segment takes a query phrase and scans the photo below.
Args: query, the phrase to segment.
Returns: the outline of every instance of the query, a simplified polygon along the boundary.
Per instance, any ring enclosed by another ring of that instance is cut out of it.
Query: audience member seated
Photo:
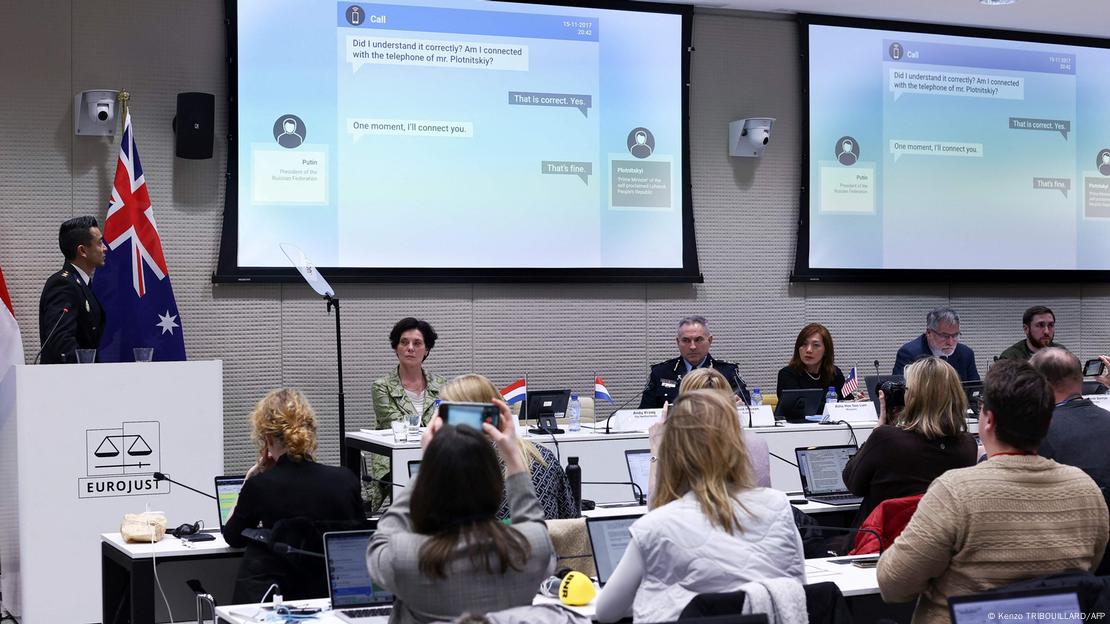
[[[267,545],[244,536],[243,529],[280,529],[281,524],[317,525],[335,528],[356,528],[365,522],[358,479],[350,470],[318,464],[311,458],[317,447],[315,417],[312,409],[303,395],[295,389],[273,390],[257,404],[251,417],[252,439],[259,445],[259,459],[249,470],[236,505],[223,530],[224,539],[232,547],[246,547],[234,591],[234,603],[259,602],[272,583],[277,583],[286,598],[296,599],[327,596],[323,559],[308,563],[319,582],[306,587],[291,580],[307,576],[300,574],[304,562],[292,565],[282,556],[273,553]]]
[[[371,390],[372,401],[375,414],[376,430],[391,429],[391,422],[402,421],[412,414],[420,414],[421,425],[428,425],[433,414],[435,402],[439,397],[440,388],[447,378],[424,370],[423,363],[428,357],[436,342],[438,335],[428,322],[407,316],[396,323],[389,334],[390,344],[398,360],[397,368],[384,377],[374,381]],[[370,476],[378,481],[368,487],[367,496],[372,509],[377,509],[389,495],[390,487],[380,481],[392,481],[388,460],[381,455],[372,455],[370,465]]]
[[[466,612],[485,613],[531,604],[541,581],[553,572],[555,561],[542,510],[533,492],[510,411],[503,401],[496,400],[501,415],[500,429],[484,423],[482,433],[464,425],[447,425],[436,415],[423,437],[424,458],[414,484],[403,490],[379,522],[367,552],[368,569],[374,582],[396,595],[391,623],[421,623],[450,620]],[[511,527],[496,518],[498,507],[506,490],[511,510]],[[504,462],[504,477],[497,456]]]
[[[789,577],[805,583],[802,545],[788,500],[782,492],[756,486],[734,403],[717,390],[695,390],[680,394],[664,420],[651,428],[650,443],[653,457],[650,511],[631,526],[629,545],[595,606],[598,621],[612,622],[630,615],[638,622],[674,621],[691,599],[699,593],[735,591],[749,581]]]
[[[1048,431],[1038,450],[1041,456],[1082,470],[1093,479],[1106,495],[1110,490],[1110,455],[1102,445],[1091,441],[1110,441],[1110,412],[1095,405],[1081,394],[1083,378],[1080,361],[1075,355],[1061,348],[1049,347],[1037,352],[1030,360],[1033,367],[1047,379],[1053,391],[1056,404]],[[1110,562],[1104,556],[1099,574],[1110,572]]]
[[[905,369],[906,383],[905,408],[895,415],[889,415],[885,395],[880,391],[880,409],[878,425],[843,470],[842,477],[849,490],[864,499],[857,514],[854,526],[859,526],[882,501],[924,493],[936,477],[951,469],[972,466],[976,461],[976,444],[973,436],[968,433],[966,421],[967,399],[955,370],[938,358],[931,356],[913,363]]]
[[[845,380],[842,370],[834,364],[834,349],[831,334],[822,324],[812,323],[803,328],[796,339],[793,353],[788,365],[779,370],[778,375],[776,393],[780,400],[784,390],[803,389],[816,389],[827,390],[830,386],[836,389],[838,400],[845,400],[842,390]]]
[[[926,332],[919,337],[905,344],[898,351],[892,373],[896,375],[903,375],[905,366],[919,359],[932,355],[940,358],[952,366],[957,372],[961,381],[977,381],[981,378],[976,368],[974,352],[971,348],[959,342],[960,334],[960,317],[956,311],[947,307],[941,307],[928,312],[926,320]]]
[[[771,487],[770,474],[770,454],[768,444],[765,438],[746,429],[741,430],[743,442],[747,450],[756,484],[760,487]],[[727,379],[719,372],[714,369],[704,368],[693,371],[682,380],[679,389],[679,395],[694,390],[705,389],[720,390],[730,401],[735,399]]]
[[[1049,307],[1039,305],[1031,307],[1025,311],[1022,318],[1024,338],[1006,349],[999,355],[998,359],[1014,359],[1027,360],[1042,349],[1051,347],[1064,348],[1063,345],[1054,342],[1055,315]]]
[[[877,580],[884,602],[905,602],[918,599],[913,621],[918,624],[949,621],[947,597],[975,593],[1024,579],[1075,570],[1086,571],[1097,569],[1107,543],[1110,517],[1098,485],[1079,469],[1037,456],[1038,447],[1048,430],[1054,404],[1052,391],[1045,379],[1026,361],[1004,360],[993,365],[985,378],[983,407],[979,422],[979,435],[991,458],[971,468],[951,470],[935,478],[903,533],[878,561]]]
[[[579,512],[575,503],[568,479],[555,454],[546,448],[535,444],[530,441],[518,438],[519,449],[531,478],[533,489],[547,519],[579,518]],[[482,375],[466,374],[455,378],[442,386],[440,396],[443,401],[488,403],[501,399],[501,395],[491,381]],[[499,519],[508,518],[510,510],[506,499],[502,503],[497,515]]]

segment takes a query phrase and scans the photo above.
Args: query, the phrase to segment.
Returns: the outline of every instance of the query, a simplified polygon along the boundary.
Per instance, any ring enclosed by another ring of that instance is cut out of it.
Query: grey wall
[[[393,321],[410,314],[429,319],[441,335],[427,366],[447,376],[476,370],[503,384],[526,372],[533,387],[572,387],[587,393],[594,373],[603,375],[618,402],[641,386],[648,364],[674,355],[674,324],[680,316],[694,312],[710,317],[716,356],[739,361],[749,384],[772,389],[776,370],[786,362],[796,333],[805,322],[823,321],[835,335],[838,365],[867,367],[877,357],[889,368],[898,345],[922,332],[926,310],[948,302],[962,312],[964,340],[978,352],[980,366],[1021,336],[1020,311],[1035,302],[1057,310],[1058,339],[1085,357],[1110,351],[1110,287],[1100,284],[789,285],[797,213],[802,122],[797,33],[792,21],[746,14],[707,13],[696,16],[691,100],[693,196],[704,285],[363,285],[342,287],[348,423],[352,428],[370,423],[369,383],[396,363],[386,338]],[[245,469],[254,454],[247,440],[246,416],[255,401],[276,385],[304,388],[320,414],[323,459],[337,461],[336,393],[333,320],[303,285],[212,285],[222,218],[226,145],[217,142],[216,157],[208,162],[174,159],[171,123],[178,91],[205,91],[217,94],[217,136],[225,135],[227,113],[222,0],[53,0],[0,2],[0,255],[30,358],[38,347],[37,302],[43,281],[61,262],[56,246],[56,225],[70,216],[92,212],[103,218],[118,147],[115,140],[73,137],[72,102],[76,91],[94,88],[129,89],[138,142],[183,321],[189,358],[224,360],[225,454],[229,472]],[[729,159],[726,150],[727,121],[753,115],[778,117],[772,143],[762,159]],[[923,241],[946,234],[940,228],[923,234]],[[1035,254],[1036,232],[1024,244]]]

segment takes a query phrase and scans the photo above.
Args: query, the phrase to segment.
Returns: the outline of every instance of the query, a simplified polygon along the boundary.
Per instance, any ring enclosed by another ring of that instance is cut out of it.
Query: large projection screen
[[[688,88],[691,8],[647,3],[531,3],[476,0],[398,0],[387,3],[286,0],[228,0],[231,124],[227,201],[216,281],[268,281],[298,279],[279,245],[293,244],[335,281],[701,281],[694,238],[689,176]]]
[[[1110,277],[1110,41],[803,15],[800,23],[805,60],[804,97],[808,110],[808,133],[804,149],[802,205],[794,281],[843,280],[1081,280]]]

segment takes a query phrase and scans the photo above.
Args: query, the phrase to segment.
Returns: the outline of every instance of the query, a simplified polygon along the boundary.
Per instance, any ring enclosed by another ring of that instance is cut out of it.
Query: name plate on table
[[[749,427],[749,408],[750,410],[750,417],[751,427],[774,427],[775,423],[773,410],[770,405],[748,406],[738,405],[737,410],[742,427]]]
[[[611,431],[626,432],[642,431],[646,432],[650,427],[661,419],[663,411],[661,407],[653,409],[631,409],[619,410],[613,414],[610,427]]]
[[[1084,395],[1083,398],[1088,399],[1096,406],[1106,410],[1110,410],[1110,394],[1100,394],[1096,395]]]
[[[846,402],[826,403],[823,415],[829,420],[840,420],[848,422],[865,422],[877,420],[877,413],[871,401],[844,401]]]

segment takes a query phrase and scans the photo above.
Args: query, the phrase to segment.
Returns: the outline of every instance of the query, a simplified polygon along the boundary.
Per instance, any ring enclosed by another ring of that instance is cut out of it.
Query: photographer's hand
[[[881,426],[887,424],[886,412],[887,414],[885,394],[882,390],[878,390],[879,403],[878,426]]]
[[[507,477],[526,471],[526,467],[517,435],[515,420],[506,403],[498,399],[493,399],[493,403],[498,406],[500,414],[499,429],[487,422],[482,424],[482,428],[486,435],[493,441],[498,452],[505,464]]]

